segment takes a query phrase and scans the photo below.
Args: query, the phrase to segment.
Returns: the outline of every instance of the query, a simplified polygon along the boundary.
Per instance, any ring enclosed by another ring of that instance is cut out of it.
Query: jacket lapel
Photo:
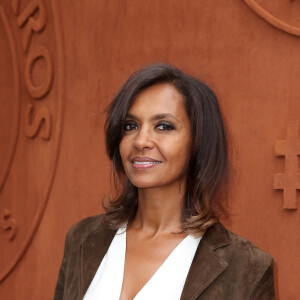
[[[201,241],[196,252],[189,272],[187,277],[183,291],[181,296],[181,300],[193,300],[203,293],[203,292],[220,274],[224,272],[228,265],[223,259],[216,254],[214,250],[220,247],[226,246],[230,244],[230,239],[227,233],[225,228],[220,223],[216,223],[206,232]]]
[[[216,249],[226,246],[230,244],[230,239],[224,227],[219,222],[210,227],[203,237],[198,247],[186,280],[184,288],[181,296],[181,300],[194,300],[227,268],[228,264],[220,257],[215,252]],[[99,266],[109,247],[116,232],[102,228],[93,232],[84,240],[81,246],[79,273],[79,289],[80,297],[83,298]]]
[[[86,292],[99,266],[109,247],[116,232],[102,228],[90,234],[84,241],[81,246],[81,251],[79,276],[80,276],[79,282],[79,286],[80,294],[82,298]]]

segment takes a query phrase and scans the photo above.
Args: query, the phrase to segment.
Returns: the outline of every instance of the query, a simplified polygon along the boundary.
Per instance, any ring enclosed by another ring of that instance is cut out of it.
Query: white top
[[[179,300],[181,296],[185,281],[193,259],[197,248],[201,238],[195,238],[189,234],[171,253],[155,273],[138,293],[133,300]],[[120,228],[117,232],[92,281],[84,297],[84,300],[119,300],[122,287],[124,272],[126,245],[126,228]]]

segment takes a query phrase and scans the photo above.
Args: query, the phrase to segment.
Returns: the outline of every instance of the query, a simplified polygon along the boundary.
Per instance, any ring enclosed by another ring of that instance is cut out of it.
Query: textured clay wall
[[[103,128],[105,116],[103,110],[130,73],[146,64],[159,61],[169,62],[190,73],[202,78],[211,85],[219,97],[231,135],[233,148],[232,165],[233,176],[229,197],[231,216],[224,221],[229,228],[251,240],[274,256],[277,299],[287,300],[300,299],[299,276],[300,272],[299,197],[300,182],[299,167],[300,144],[299,135],[300,104],[299,78],[300,40],[300,2],[273,0],[223,0],[219,1],[153,0],[133,1],[101,0],[0,0],[0,253],[0,299],[13,300],[51,299],[63,251],[64,236],[69,226],[85,216],[100,213],[102,197],[109,192],[110,166],[105,154]]]

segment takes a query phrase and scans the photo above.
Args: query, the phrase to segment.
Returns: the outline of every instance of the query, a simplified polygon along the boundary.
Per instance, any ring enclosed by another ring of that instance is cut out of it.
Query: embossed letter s
[[[10,232],[8,239],[12,241],[15,237],[17,233],[17,223],[15,219],[10,217],[11,215],[10,211],[8,209],[4,209],[4,210],[1,214],[1,216],[0,223],[3,230],[9,230]]]
[[[31,121],[33,112],[35,107],[33,105],[29,104],[27,106],[26,120],[27,119],[26,125],[25,132],[28,137],[33,138],[41,131],[41,137],[46,140],[49,140],[51,133],[51,128],[52,124],[51,119],[51,115],[49,109],[45,107],[40,108],[36,114],[33,121]],[[44,125],[43,127],[41,126]]]

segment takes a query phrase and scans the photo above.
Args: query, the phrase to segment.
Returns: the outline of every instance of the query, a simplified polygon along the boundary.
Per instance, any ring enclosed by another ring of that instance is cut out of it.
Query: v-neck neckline
[[[186,244],[190,244],[189,242],[196,241],[198,247],[199,241],[200,243],[201,238],[197,238],[190,236],[192,235],[188,235],[181,240],[178,244],[170,253],[167,257],[149,279],[142,287],[135,296],[131,300],[144,300],[144,297],[145,291],[149,290],[149,285],[156,285],[157,278],[162,277],[162,273],[166,273],[164,269],[168,269],[174,260],[173,256],[179,256],[178,253]],[[125,247],[121,247],[123,252],[121,256],[122,260],[121,266],[123,271],[122,280],[119,299],[120,299],[121,294],[123,286],[124,277],[125,269],[126,254],[127,246],[127,231],[126,227],[121,227],[117,232],[117,234],[122,234],[123,244],[125,241]],[[194,256],[197,247],[196,246],[193,255]]]
[[[184,285],[195,254],[199,244],[200,238],[197,239],[189,235],[182,240],[173,250],[156,271],[135,296],[132,300],[180,300]],[[124,276],[125,259],[126,251],[126,228],[123,227],[118,230],[111,242],[106,253],[103,258],[90,284],[84,297],[84,300],[96,300],[100,299],[115,300],[119,300],[121,295]]]

